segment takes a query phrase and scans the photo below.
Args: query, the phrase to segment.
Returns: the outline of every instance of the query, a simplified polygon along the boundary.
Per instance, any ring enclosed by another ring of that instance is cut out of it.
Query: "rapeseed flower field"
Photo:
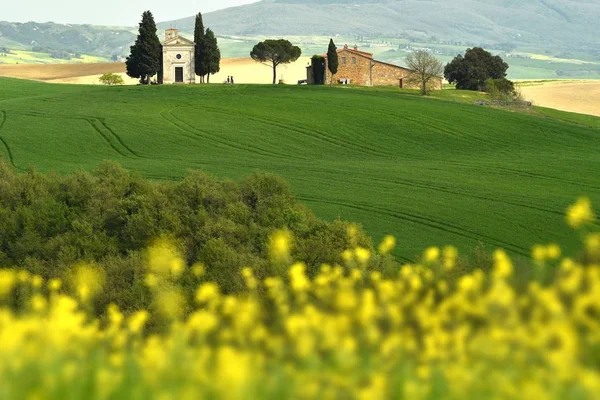
[[[177,286],[184,270],[189,267],[198,278],[206,272],[203,265],[186,266],[175,248],[163,239],[150,248],[146,280],[155,300],[155,307],[126,315],[112,304],[100,318],[90,312],[90,300],[102,290],[103,274],[92,265],[76,265],[69,280],[48,280],[19,270],[0,270],[0,399],[495,399],[600,399],[600,236],[590,200],[583,198],[567,210],[566,221],[581,238],[581,252],[575,257],[565,257],[557,243],[534,246],[530,266],[536,278],[523,282],[515,278],[515,266],[505,251],[495,250],[492,269],[457,273],[458,251],[452,247],[426,249],[420,262],[403,266],[393,277],[365,269],[375,253],[357,246],[343,252],[344,265],[323,265],[317,275],[309,278],[304,263],[291,260],[293,238],[289,231],[275,232],[270,241],[272,263],[285,266],[280,275],[259,280],[250,266],[242,271],[246,290],[226,295],[217,284],[207,280],[200,284],[191,305]],[[387,236],[378,248],[381,254],[392,252],[397,240]],[[161,327],[149,325],[155,317],[166,321]],[[351,226],[347,235],[356,234]]]

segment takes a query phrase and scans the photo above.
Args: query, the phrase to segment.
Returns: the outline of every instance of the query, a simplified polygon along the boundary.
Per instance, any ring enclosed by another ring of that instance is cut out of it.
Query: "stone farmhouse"
[[[344,48],[337,51],[339,63],[338,71],[335,77],[336,83],[343,83],[362,86],[397,86],[401,88],[412,88],[417,89],[419,85],[410,81],[409,78],[415,71],[392,64],[379,61],[373,59],[373,54],[361,51],[355,45],[352,49],[345,45]],[[432,80],[431,89],[438,90],[442,90],[442,77]],[[312,66],[307,66],[307,80],[308,84],[313,84]],[[327,55],[324,54],[326,66],[325,67],[326,78],[325,82],[329,82],[331,78],[331,74],[328,69],[327,64]]]
[[[165,40],[162,45],[162,51],[161,70],[158,75],[158,84],[193,84],[196,82],[195,65],[195,43],[180,36],[178,29],[168,29],[165,33]]]

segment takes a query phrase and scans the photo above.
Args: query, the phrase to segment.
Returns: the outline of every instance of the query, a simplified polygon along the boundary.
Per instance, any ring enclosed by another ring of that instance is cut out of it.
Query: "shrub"
[[[58,278],[66,280],[74,264],[81,262],[96,264],[106,275],[105,291],[95,298],[94,308],[100,313],[111,302],[128,311],[149,307],[150,296],[142,295],[146,249],[158,239],[167,240],[179,250],[188,274],[194,264],[206,265],[206,275],[219,284],[224,292],[235,293],[242,287],[240,270],[251,264],[260,276],[272,274],[277,267],[270,264],[266,243],[273,230],[287,229],[296,237],[294,257],[308,255],[308,268],[315,273],[321,263],[342,263],[341,252],[351,243],[345,232],[349,224],[339,221],[329,223],[318,219],[304,206],[296,202],[288,184],[277,175],[254,173],[238,184],[230,181],[221,181],[201,172],[192,172],[178,183],[154,183],[127,172],[114,163],[106,162],[90,173],[81,171],[68,176],[46,175],[31,171],[19,173],[0,162],[0,261],[3,266],[12,266],[47,279]],[[356,235],[357,244],[371,249],[370,239],[358,229]],[[190,285],[187,295],[194,289]]]
[[[99,79],[99,80],[102,84],[109,85],[123,85],[124,81],[121,75],[112,73],[104,73]]]
[[[515,97],[516,93],[515,86],[513,82],[505,78],[500,78],[498,79],[490,79],[486,80],[485,85],[485,89],[488,94],[494,99],[510,99]]]

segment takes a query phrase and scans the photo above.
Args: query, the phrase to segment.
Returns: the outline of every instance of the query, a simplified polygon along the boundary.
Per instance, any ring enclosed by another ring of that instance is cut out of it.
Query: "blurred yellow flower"
[[[595,221],[595,216],[592,207],[590,199],[587,197],[581,197],[577,202],[568,208],[566,218],[569,225],[575,229],[579,228],[585,224]]]
[[[55,292],[61,289],[62,285],[62,281],[60,279],[54,278],[55,279],[50,279],[48,282],[48,286],[49,290]]]
[[[371,252],[367,249],[361,247],[357,247],[354,252],[354,255],[358,263],[363,266],[365,265],[370,261],[371,257]]]
[[[197,291],[195,298],[198,303],[208,303],[215,300],[219,298],[220,292],[218,285],[212,282],[209,282],[201,284]]]
[[[80,264],[74,267],[74,272],[71,277],[72,285],[82,302],[87,302],[102,290],[105,278],[104,271],[95,266],[86,264]]]
[[[594,257],[600,257],[600,233],[594,233],[589,235],[588,235],[585,241],[586,249],[589,255],[593,256]]]
[[[16,276],[14,271],[10,270],[0,270],[0,297],[4,297],[11,293],[13,288],[16,283]]]
[[[280,263],[286,263],[290,261],[291,255],[292,240],[293,240],[292,234],[287,230],[278,230],[272,234],[270,238],[268,247],[270,256],[272,261]]]
[[[149,313],[144,310],[133,313],[129,318],[127,322],[128,329],[134,334],[140,334],[143,329],[145,325],[149,318]]]
[[[199,278],[205,275],[205,267],[204,265],[200,263],[197,263],[193,265],[192,270],[193,274],[197,277]]]
[[[493,274],[494,278],[499,279],[504,279],[512,276],[513,272],[513,266],[511,261],[507,254],[502,250],[496,250],[494,253],[494,267]]]
[[[396,244],[396,238],[392,236],[386,236],[380,244],[378,249],[380,254],[384,255],[389,253],[395,248]]]
[[[443,262],[445,270],[448,271],[452,270],[455,266],[458,258],[458,250],[456,247],[450,246],[446,246],[443,250]]]
[[[151,272],[159,276],[171,276],[177,279],[182,273],[185,266],[183,259],[173,243],[166,239],[160,239],[151,246],[148,251],[148,265]]]
[[[439,261],[440,255],[441,253],[439,248],[437,247],[430,247],[425,250],[423,258],[426,263],[435,263]]]
[[[32,287],[37,289],[41,288],[44,282],[43,278],[42,277],[38,275],[34,275],[31,280],[31,283]]]

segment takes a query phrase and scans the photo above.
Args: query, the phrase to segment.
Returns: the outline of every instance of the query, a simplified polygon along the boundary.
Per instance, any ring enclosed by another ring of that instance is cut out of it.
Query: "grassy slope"
[[[376,239],[389,232],[399,237],[398,255],[411,260],[425,245],[452,243],[468,250],[483,241],[490,247],[501,246],[517,254],[527,254],[531,245],[543,239],[537,235],[544,232],[544,238],[573,245],[562,218],[566,206],[578,195],[587,194],[600,203],[599,161],[596,150],[600,147],[600,129],[587,119],[579,125],[577,116],[564,123],[552,115],[536,116],[485,108],[465,103],[427,99],[394,90],[312,87],[226,86],[101,87],[61,86],[0,78],[0,136],[8,147],[15,167],[66,172],[78,168],[92,168],[107,158],[155,179],[177,179],[190,169],[202,169],[224,177],[239,178],[257,169],[279,173],[291,183],[296,194],[322,217],[354,220],[362,223]],[[8,149],[0,147],[1,157],[8,157]]]

